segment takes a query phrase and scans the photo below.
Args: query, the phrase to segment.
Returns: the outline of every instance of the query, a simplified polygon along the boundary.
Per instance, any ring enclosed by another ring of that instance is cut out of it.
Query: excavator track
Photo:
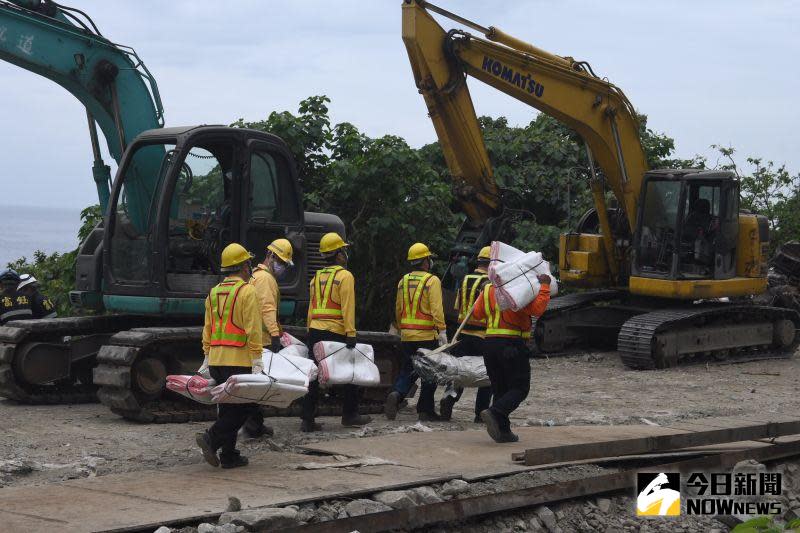
[[[622,293],[615,290],[598,290],[571,294],[554,298],[549,303],[547,309],[543,315],[534,321],[533,328],[533,339],[538,352],[548,353],[557,352],[569,347],[584,343],[585,339],[577,337],[570,339],[562,330],[569,325],[570,315],[578,311],[594,307],[598,304],[617,300],[622,297]]]
[[[203,327],[156,327],[152,328],[135,328],[115,334],[100,350],[97,357],[98,365],[94,372],[94,382],[101,386],[97,394],[101,402],[113,412],[127,419],[148,423],[186,422],[192,420],[209,420],[215,417],[216,409],[164,391],[164,384],[166,375],[188,373],[190,366],[196,366]]]
[[[636,369],[658,369],[671,367],[688,362],[698,363],[710,359],[716,360],[773,358],[777,356],[791,356],[800,342],[800,314],[793,310],[774,307],[747,305],[711,305],[688,308],[654,311],[631,317],[621,328],[618,339],[618,350],[625,366]]]
[[[176,423],[216,419],[216,407],[198,403],[166,390],[163,383],[167,375],[191,373],[199,366],[202,356],[200,351],[202,327],[154,327],[150,328],[137,328],[117,333],[100,349],[97,358],[99,364],[94,371],[94,382],[101,387],[96,395],[111,411],[127,419],[147,423]],[[373,394],[365,394],[360,404],[362,412],[371,413],[383,412],[384,392],[378,389],[367,389]],[[334,397],[323,395],[320,399],[318,410],[320,416],[341,414],[341,403]],[[265,416],[299,416],[301,411],[300,403],[296,402],[285,409],[261,406]],[[380,344],[386,336],[386,348],[394,341],[385,334],[376,333],[376,339],[363,339],[374,344]],[[305,328],[286,328],[299,339],[304,337]]]
[[[91,375],[97,343],[119,330],[138,324],[145,325],[146,318],[121,315],[93,316],[13,321],[0,328],[0,396],[25,404],[63,404],[96,402],[97,386],[92,382]],[[25,353],[35,343],[61,348],[63,353],[57,355],[53,364],[62,365],[65,377],[47,384],[34,384],[26,382],[23,377],[24,371],[21,360]],[[71,347],[74,352],[76,346],[88,351],[89,355],[76,362],[69,361]],[[95,341],[87,343],[82,341]]]

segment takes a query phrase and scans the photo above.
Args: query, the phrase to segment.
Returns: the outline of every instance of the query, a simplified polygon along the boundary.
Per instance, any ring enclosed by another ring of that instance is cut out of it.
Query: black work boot
[[[480,414],[476,414],[473,422],[477,424],[482,424],[483,422],[483,420],[481,418]]]
[[[490,409],[486,409],[480,413],[481,418],[486,426],[487,431],[490,437],[496,442],[500,442],[503,437],[503,432],[500,425],[500,422],[495,414]]]
[[[436,422],[442,420],[440,416],[434,412],[418,412],[418,420],[422,422]]]
[[[456,402],[455,397],[450,396],[446,396],[441,399],[439,404],[440,410],[439,416],[442,421],[451,421],[453,408]]]
[[[243,433],[246,438],[254,439],[264,437],[270,438],[274,436],[274,429],[270,426],[265,425],[263,424],[259,426],[255,427],[249,424],[245,424],[243,428]]]
[[[237,452],[237,453],[230,457],[226,457],[221,460],[220,466],[224,469],[228,469],[247,466],[249,463],[248,459]]]
[[[396,391],[392,391],[388,396],[385,403],[384,407],[384,411],[385,415],[388,420],[395,420],[398,412],[400,401],[400,393]]]
[[[300,428],[300,432],[309,433],[320,431],[322,430],[322,424],[317,423],[313,420],[302,420]]]
[[[341,423],[344,427],[360,427],[366,425],[372,421],[371,417],[367,415],[357,415],[342,416]]]
[[[214,467],[220,466],[220,462],[215,449],[213,448],[211,437],[207,431],[196,434],[196,442],[202,452],[203,456],[207,463]]]
[[[511,443],[520,441],[518,435],[509,430],[503,432],[500,439],[495,442],[502,443]]]

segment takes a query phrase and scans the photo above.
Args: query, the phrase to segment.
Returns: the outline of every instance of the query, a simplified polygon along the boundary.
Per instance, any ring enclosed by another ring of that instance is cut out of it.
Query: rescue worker
[[[33,318],[53,318],[57,317],[57,312],[53,303],[50,299],[39,291],[39,282],[32,274],[22,274],[20,277],[20,282],[18,286],[18,292],[27,297],[30,303]]]
[[[418,377],[413,367],[412,357],[420,348],[433,349],[448,342],[442,301],[441,280],[430,272],[433,264],[433,255],[424,243],[415,243],[408,250],[407,258],[412,268],[411,272],[403,276],[397,286],[396,307],[396,322],[401,334],[401,347],[403,359],[401,370],[385,403],[384,410],[386,417],[394,421],[400,404],[405,398]],[[434,402],[436,383],[423,381],[416,409],[420,421],[436,421],[440,418],[435,411]]]
[[[275,240],[268,245],[264,260],[254,268],[250,283],[254,286],[259,301],[262,324],[262,339],[272,352],[278,353],[283,347],[280,341],[282,331],[279,322],[280,296],[278,280],[283,278],[292,264],[293,249],[291,244],[287,239],[281,238]],[[257,438],[265,435],[270,437],[274,435],[274,429],[264,425],[263,411],[259,410],[248,418],[243,428],[246,435],[252,438]]]
[[[307,345],[312,352],[315,344],[322,341],[333,341],[345,343],[348,348],[354,348],[356,344],[355,313],[355,295],[353,275],[345,268],[348,261],[347,244],[335,231],[324,235],[320,241],[319,250],[328,266],[317,271],[310,284],[310,302],[307,317],[308,334]],[[371,417],[358,414],[358,408],[360,390],[356,385],[349,384],[341,386],[342,396],[342,425],[346,427],[354,427],[366,425],[371,421]],[[309,391],[303,399],[301,419],[301,431],[306,432],[320,431],[321,427],[315,420],[319,395],[319,383],[315,380],[309,384]]]
[[[14,269],[6,269],[0,275],[0,325],[6,324],[7,322],[15,320],[24,320],[32,318],[33,314],[28,297],[18,292],[18,287],[20,283],[20,276]]]
[[[221,283],[212,288],[205,302],[205,320],[202,340],[205,357],[199,373],[207,371],[217,383],[224,383],[230,376],[238,374],[258,374],[263,371],[262,354],[262,329],[259,303],[255,288],[248,282],[252,276],[251,262],[252,256],[241,244],[233,243],[225,247],[221,255],[222,271],[228,275]],[[206,461],[214,467],[231,468],[246,466],[249,462],[236,448],[237,434],[248,418],[259,410],[255,403],[242,404],[224,403],[218,405],[218,419],[207,432],[197,433],[196,440]]]
[[[472,273],[465,276],[456,295],[455,304],[455,309],[458,313],[458,321],[460,325],[469,313],[470,317],[467,321],[459,337],[458,342],[449,353],[455,357],[470,356],[484,357],[484,341],[486,326],[486,320],[480,320],[471,315],[475,301],[488,282],[488,268],[490,261],[490,246],[485,246],[479,251],[476,267]],[[491,386],[477,388],[474,410],[474,423],[481,423],[480,413],[490,406],[492,394]],[[440,417],[444,420],[451,420],[454,404],[459,400],[463,393],[463,388],[457,388],[455,396],[446,396],[440,400]]]
[[[531,316],[538,317],[544,313],[550,298],[550,277],[546,275],[539,275],[540,290],[535,299],[519,311],[502,310],[497,306],[494,286],[487,284],[473,306],[473,316],[477,319],[487,321],[484,344],[484,360],[491,383],[494,398],[491,407],[481,412],[481,417],[491,438],[497,442],[518,442],[518,436],[511,431],[509,416],[526,398],[530,389],[530,351],[525,342],[530,338],[532,325]]]

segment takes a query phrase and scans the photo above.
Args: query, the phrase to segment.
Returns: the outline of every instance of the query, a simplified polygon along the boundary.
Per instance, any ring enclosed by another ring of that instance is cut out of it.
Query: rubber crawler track
[[[97,401],[95,385],[81,383],[71,380],[45,385],[33,385],[22,382],[15,374],[13,365],[17,351],[30,342],[43,342],[62,343],[65,336],[76,336],[96,334],[110,334],[147,319],[121,315],[98,316],[43,319],[11,322],[0,328],[0,395],[20,403],[29,404],[54,404],[89,403]]]
[[[749,305],[722,305],[720,306],[688,308],[657,311],[642,314],[631,318],[623,324],[618,337],[618,348],[622,361],[627,367],[637,369],[652,369],[672,366],[676,361],[660,361],[654,352],[657,334],[692,326],[729,324],[733,328],[737,323],[765,321],[773,322],[785,319],[793,321],[796,328],[800,328],[800,315],[794,310],[772,307]],[[800,343],[800,335],[795,335],[794,342],[783,349],[778,349],[773,346],[756,347],[739,350],[730,355],[731,358],[771,358],[776,352],[790,356]],[[692,362],[701,362],[703,357],[691,357]],[[677,364],[684,364],[688,361],[680,358]]]
[[[549,303],[547,309],[543,315],[533,323],[533,338],[538,349],[542,352],[552,351],[547,347],[547,339],[544,338],[544,325],[549,321],[556,321],[566,317],[568,313],[578,309],[592,306],[596,303],[617,299],[622,297],[622,293],[615,290],[597,290],[571,294],[554,298]]]
[[[212,420],[216,418],[216,407],[200,404],[165,390],[159,399],[142,399],[143,395],[135,390],[133,374],[136,362],[149,357],[154,357],[163,361],[167,360],[171,352],[193,345],[199,354],[202,332],[202,327],[174,327],[170,328],[138,328],[117,333],[99,350],[98,365],[94,373],[94,382],[102,387],[97,394],[100,401],[115,413],[127,419],[147,423],[178,423],[192,421]],[[261,407],[266,416],[300,416],[300,404],[296,402],[287,408]],[[318,415],[341,415],[341,404],[333,399],[322,397],[318,406]],[[383,412],[383,401],[365,400],[360,403],[361,412],[372,413]],[[166,364],[169,374],[170,365]]]

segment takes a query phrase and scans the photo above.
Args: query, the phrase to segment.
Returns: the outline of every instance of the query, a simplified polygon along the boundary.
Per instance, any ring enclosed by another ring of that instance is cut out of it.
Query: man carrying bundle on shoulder
[[[546,274],[540,274],[537,278],[540,284],[539,292],[531,302],[518,311],[500,309],[496,297],[496,290],[493,285],[487,284],[473,306],[473,318],[486,321],[486,328],[484,344],[484,359],[494,398],[492,405],[480,413],[481,418],[487,427],[487,431],[493,440],[499,443],[519,441],[518,436],[511,431],[509,416],[527,398],[530,388],[531,371],[530,366],[530,351],[526,344],[531,335],[532,322],[531,317],[540,317],[545,311],[550,299],[550,288],[551,278]]]

